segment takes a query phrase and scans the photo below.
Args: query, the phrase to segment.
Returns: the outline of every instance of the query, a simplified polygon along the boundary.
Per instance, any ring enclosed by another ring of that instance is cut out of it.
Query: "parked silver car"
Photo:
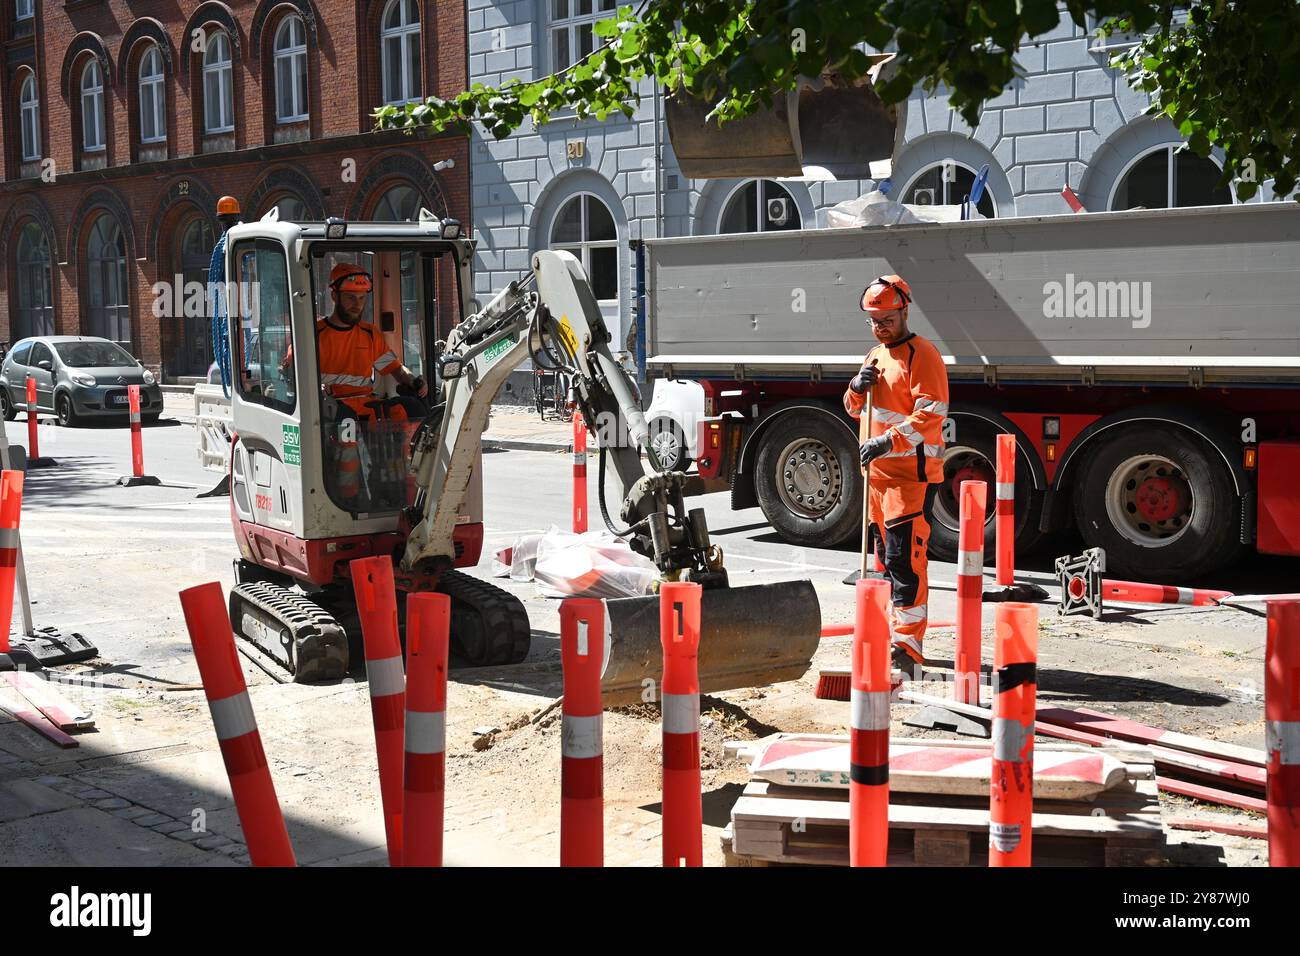
[[[41,336],[21,340],[8,350],[0,370],[0,411],[7,422],[13,420],[19,410],[27,409],[26,381],[29,376],[36,381],[37,413],[54,413],[62,425],[69,426],[87,418],[116,417],[124,420],[129,412],[127,385],[140,385],[142,422],[157,421],[163,406],[162,393],[154,375],[127,351],[107,339],[83,336]]]

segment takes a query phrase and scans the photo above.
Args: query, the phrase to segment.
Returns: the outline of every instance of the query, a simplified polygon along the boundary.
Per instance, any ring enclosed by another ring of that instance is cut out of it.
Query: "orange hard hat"
[[[329,285],[337,290],[358,293],[369,293],[373,287],[370,274],[354,263],[339,263],[332,268],[329,279]]]
[[[241,212],[239,203],[237,199],[231,196],[222,196],[217,203],[217,215],[237,215]]]
[[[879,277],[864,290],[861,301],[861,310],[870,313],[883,313],[907,308],[912,300],[909,284],[899,276],[891,274]]]

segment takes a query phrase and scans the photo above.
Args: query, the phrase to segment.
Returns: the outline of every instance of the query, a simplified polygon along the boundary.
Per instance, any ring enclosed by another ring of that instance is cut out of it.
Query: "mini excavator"
[[[475,241],[464,236],[460,222],[421,211],[417,221],[290,223],[271,212],[258,222],[240,223],[233,199],[221,206],[225,231],[213,252],[214,334],[224,384],[230,391],[233,436],[230,457],[231,514],[240,554],[229,605],[242,651],[284,680],[311,682],[342,678],[357,658],[356,608],[348,566],[353,559],[391,556],[399,591],[440,591],[451,596],[453,667],[520,663],[529,653],[531,631],[524,605],[513,594],[462,570],[479,564],[484,539],[480,444],[494,397],[511,371],[530,357],[536,367],[563,369],[574,383],[574,401],[588,423],[599,423],[599,502],[604,524],[657,566],[662,580],[690,580],[703,585],[700,670],[702,692],[794,679],[806,671],[820,635],[820,611],[810,581],[731,587],[720,548],[711,541],[703,510],[686,502],[704,490],[700,478],[661,468],[651,445],[636,383],[612,355],[608,328],[580,262],[566,251],[538,251],[527,274],[481,305],[469,296]],[[326,278],[341,261],[360,265],[373,279],[367,319],[402,363],[429,382],[428,399],[376,372],[371,417],[351,416],[321,383],[315,323],[333,310]],[[604,686],[607,703],[636,699],[661,670],[658,597],[607,600]],[[337,449],[348,443],[361,457],[361,492],[340,487]],[[623,497],[615,520],[606,506],[607,467]],[[445,342],[438,341],[438,315],[454,312]]]

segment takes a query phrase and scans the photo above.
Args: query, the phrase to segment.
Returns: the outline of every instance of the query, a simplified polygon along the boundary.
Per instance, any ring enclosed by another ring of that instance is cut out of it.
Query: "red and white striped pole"
[[[1102,596],[1104,600],[1143,603],[1200,606],[1215,606],[1220,599],[1232,597],[1234,593],[1226,591],[1190,588],[1107,579],[1102,579]]]
[[[1037,606],[1025,603],[1009,602],[998,605],[995,612],[994,716],[992,730],[993,753],[990,798],[990,828],[989,865],[999,867],[1030,866],[1032,861],[1033,766],[1038,628]]]
[[[600,687],[604,653],[604,606],[601,600],[590,598],[565,599],[560,608],[562,664],[563,668],[561,804],[561,866],[603,867],[603,706]]]
[[[879,867],[886,865],[888,842],[890,697],[891,693],[890,636],[887,606],[892,585],[884,580],[866,579],[857,581],[851,676],[850,763],[850,865]]]
[[[955,678],[954,699],[960,703],[979,704],[982,660],[982,602],[984,555],[984,537],[987,484],[982,481],[967,480],[961,483],[957,592],[958,604],[955,637]]]
[[[4,470],[0,475],[0,653],[8,653],[10,649],[9,636],[13,610],[19,547],[19,531],[24,475],[20,470]]]
[[[1009,433],[1001,433],[997,436],[996,455],[996,480],[995,489],[996,583],[1001,586],[1014,585],[1014,507],[1016,437]]]
[[[40,459],[39,449],[37,412],[37,397],[36,382],[33,377],[27,376],[26,382],[27,419],[29,446],[29,459]]]
[[[587,430],[580,411],[575,410],[573,417],[573,489],[572,512],[572,531],[580,535],[588,530],[587,455]]]
[[[237,654],[221,584],[214,582],[180,591],[180,599],[194,652],[251,861],[254,866],[296,866],[296,862],[271,776]]]
[[[661,641],[664,653],[661,701],[663,747],[662,842],[664,867],[702,866],[702,793],[700,773],[698,651],[700,627],[701,585],[690,582],[667,582],[660,589],[660,617]]]
[[[445,796],[445,725],[450,612],[450,597],[442,592],[411,593],[407,599],[407,671],[405,695],[405,750],[402,815],[402,866],[440,867],[443,863]]]
[[[386,555],[353,560],[350,566],[363,636],[367,675],[376,743],[379,779],[390,866],[402,866],[402,809],[403,789],[405,680],[399,635],[392,561]]]
[[[145,485],[156,485],[160,483],[157,477],[145,475],[142,443],[140,389],[139,385],[128,385],[128,392],[132,454],[132,475],[120,478],[117,484],[129,487]]]
[[[1268,773],[1266,786],[1269,857],[1269,866],[1300,867],[1300,600],[1268,601],[1267,610],[1265,693],[1266,748]]]

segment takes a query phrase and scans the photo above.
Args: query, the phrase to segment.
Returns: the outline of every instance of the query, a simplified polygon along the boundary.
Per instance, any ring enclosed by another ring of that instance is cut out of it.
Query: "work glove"
[[[849,388],[856,393],[863,394],[876,383],[880,374],[879,368],[870,364],[864,364],[860,370],[849,383]]]
[[[892,438],[887,434],[867,439],[860,447],[860,461],[863,468],[867,468],[871,461],[887,453],[892,447]]]
[[[428,392],[428,387],[423,377],[421,376],[412,379],[411,386],[419,397],[423,398],[427,396]]]

